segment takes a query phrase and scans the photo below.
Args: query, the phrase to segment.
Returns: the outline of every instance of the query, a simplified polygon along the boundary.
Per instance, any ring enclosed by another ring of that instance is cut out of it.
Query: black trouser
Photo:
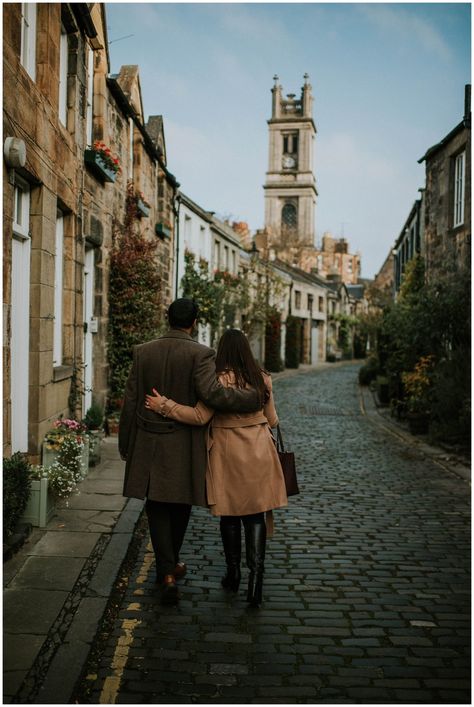
[[[157,580],[162,581],[166,575],[173,574],[176,564],[179,560],[179,555],[189,520],[191,509],[191,505],[175,503],[170,503],[147,500],[145,506],[148,519],[151,540],[155,556]]]
[[[236,525],[240,526],[240,522],[242,521],[245,528],[252,524],[265,524],[264,513],[261,513],[253,514],[241,516],[221,516],[220,521],[221,525]]]

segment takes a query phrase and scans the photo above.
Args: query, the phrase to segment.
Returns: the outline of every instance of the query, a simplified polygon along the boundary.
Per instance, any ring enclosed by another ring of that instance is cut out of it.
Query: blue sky
[[[247,221],[252,229],[263,228],[264,208],[263,185],[267,168],[268,133],[266,120],[271,116],[271,90],[276,72],[285,93],[300,93],[305,71],[309,73],[314,95],[314,117],[318,131],[315,147],[315,173],[319,195],[316,210],[316,242],[326,230],[349,239],[352,252],[361,251],[363,277],[373,277],[384,261],[424,183],[424,167],[416,161],[462,120],[464,106],[464,85],[471,82],[470,3],[345,4],[333,3],[106,3],[112,74],[124,64],[139,64],[145,115],[161,114],[164,118],[168,165],[181,184],[182,190],[201,206],[231,219]]]

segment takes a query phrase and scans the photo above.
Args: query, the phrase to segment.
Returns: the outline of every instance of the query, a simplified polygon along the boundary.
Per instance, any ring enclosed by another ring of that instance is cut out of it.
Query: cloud
[[[427,20],[415,15],[412,9],[408,10],[399,5],[395,6],[386,5],[378,4],[367,4],[355,5],[356,9],[383,32],[388,32],[392,35],[396,34],[410,41],[415,41],[428,52],[437,55],[441,61],[452,61],[452,51],[438,30]]]
[[[324,170],[327,175],[338,175],[342,178],[349,178],[356,179],[359,184],[364,180],[374,180],[382,182],[389,182],[397,176],[397,170],[392,160],[389,161],[361,143],[359,139],[347,133],[334,133],[329,135],[324,139],[319,139],[316,151],[316,174],[318,170],[318,165],[324,165]]]

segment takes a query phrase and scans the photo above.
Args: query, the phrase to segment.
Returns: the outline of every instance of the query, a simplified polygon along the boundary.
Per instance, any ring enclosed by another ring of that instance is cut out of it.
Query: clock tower
[[[317,193],[313,169],[313,146],[316,130],[312,114],[312,88],[309,82],[309,76],[305,74],[300,99],[296,98],[294,93],[283,96],[278,76],[273,77],[275,82],[272,91],[272,117],[268,120],[269,130],[269,161],[264,188],[265,194],[265,228],[269,236],[269,245],[278,251],[289,249],[294,252],[303,247],[312,248],[315,243],[315,210]]]

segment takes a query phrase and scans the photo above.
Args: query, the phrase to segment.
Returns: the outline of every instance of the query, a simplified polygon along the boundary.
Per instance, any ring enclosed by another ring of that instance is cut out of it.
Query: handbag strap
[[[283,452],[285,451],[283,440],[281,432],[280,426],[278,423],[277,428],[277,445],[279,449]]]

